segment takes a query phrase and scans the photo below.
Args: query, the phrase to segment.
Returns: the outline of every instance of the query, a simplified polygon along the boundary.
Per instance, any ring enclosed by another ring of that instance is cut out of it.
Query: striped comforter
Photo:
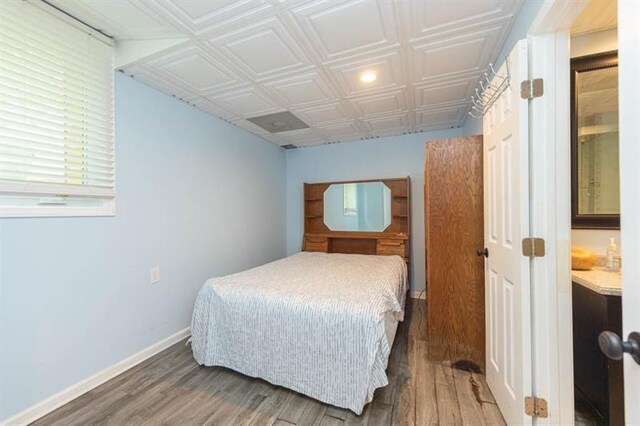
[[[201,365],[227,367],[249,376],[262,378],[274,384],[286,387],[324,402],[360,413],[373,396],[375,389],[389,384],[385,371],[390,350],[385,333],[384,314],[391,311],[399,322],[403,320],[407,278],[406,264],[400,257],[313,253],[303,252],[247,271],[207,281],[199,292],[194,309],[191,328],[194,359]]]

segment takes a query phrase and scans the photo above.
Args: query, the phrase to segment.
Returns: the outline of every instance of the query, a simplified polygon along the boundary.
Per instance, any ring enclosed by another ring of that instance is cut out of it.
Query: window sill
[[[0,218],[33,218],[56,217],[88,217],[115,216],[115,205],[100,207],[81,207],[59,206],[10,207],[4,207],[0,206]]]

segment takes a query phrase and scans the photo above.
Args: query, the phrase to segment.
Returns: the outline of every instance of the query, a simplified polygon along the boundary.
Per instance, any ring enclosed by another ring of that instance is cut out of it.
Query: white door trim
[[[534,424],[574,424],[573,379],[573,360],[570,260],[571,227],[570,218],[571,199],[570,186],[570,91],[569,70],[570,60],[569,29],[571,24],[589,2],[585,0],[570,2],[559,0],[546,0],[529,30],[531,77],[544,79],[544,96],[532,100],[530,120],[531,196],[532,202],[531,235],[546,239],[546,256],[535,259],[532,268],[532,301],[533,392],[535,396],[546,399],[549,407],[548,418],[534,418]]]
[[[571,224],[570,162],[569,77],[569,37],[566,31],[530,37],[532,61],[531,75],[544,81],[544,97],[533,99],[531,107],[531,199],[532,207],[531,222],[532,236],[544,238],[546,242],[546,253],[544,257],[534,258],[532,270],[533,359],[534,395],[547,400],[549,408],[549,418],[537,420],[537,424],[573,424],[574,417],[573,400],[573,374],[563,375],[562,371],[573,372],[572,345],[570,254]],[[556,354],[556,348],[564,347],[561,351]]]
[[[619,65],[619,79],[620,85],[619,98],[620,165],[621,207],[622,275],[623,295],[622,305],[623,327],[622,339],[626,340],[632,331],[640,332],[640,311],[637,305],[640,298],[640,266],[637,261],[640,256],[640,200],[637,186],[640,181],[640,170],[637,165],[640,160],[640,125],[638,121],[638,112],[640,108],[640,83],[638,79],[640,72],[640,53],[638,53],[638,43],[640,39],[640,30],[637,23],[640,18],[640,6],[638,2],[620,1],[618,5]],[[630,424],[640,423],[640,405],[636,403],[640,398],[640,368],[629,355],[624,355],[625,423]]]

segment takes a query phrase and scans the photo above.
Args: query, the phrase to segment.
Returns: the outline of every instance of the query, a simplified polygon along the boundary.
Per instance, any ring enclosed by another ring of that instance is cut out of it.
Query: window
[[[115,187],[113,113],[113,44],[110,39],[84,26],[40,1],[4,0],[0,2],[0,125],[0,217],[29,216],[68,216],[113,215],[115,210]]]
[[[353,183],[348,183],[343,185],[343,215],[348,216],[355,216],[358,214],[357,201],[357,184]]]

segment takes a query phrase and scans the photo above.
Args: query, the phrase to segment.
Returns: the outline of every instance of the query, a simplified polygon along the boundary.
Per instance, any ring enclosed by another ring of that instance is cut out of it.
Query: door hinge
[[[523,255],[531,258],[536,257],[545,257],[545,240],[541,238],[535,238],[529,237],[522,240],[522,251]]]
[[[520,94],[522,99],[531,99],[542,96],[544,92],[544,88],[543,79],[537,78],[538,79],[525,80],[521,82],[520,90]]]
[[[532,417],[548,418],[548,411],[547,402],[545,399],[528,396],[524,398],[525,414]]]

